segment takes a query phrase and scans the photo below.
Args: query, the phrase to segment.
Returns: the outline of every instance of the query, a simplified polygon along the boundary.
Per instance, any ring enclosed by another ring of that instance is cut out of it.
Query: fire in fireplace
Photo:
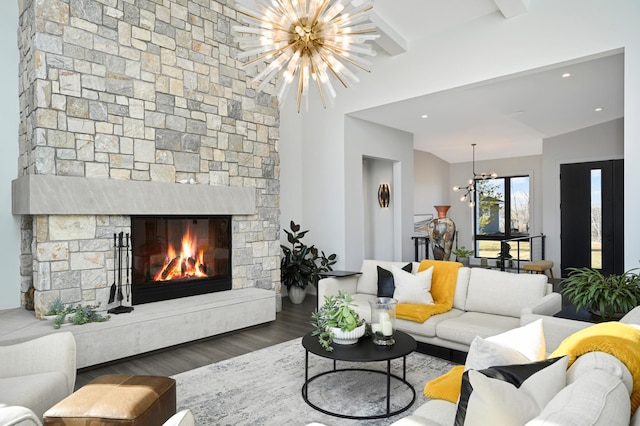
[[[231,289],[231,216],[134,216],[132,220],[132,304],[139,304]]]

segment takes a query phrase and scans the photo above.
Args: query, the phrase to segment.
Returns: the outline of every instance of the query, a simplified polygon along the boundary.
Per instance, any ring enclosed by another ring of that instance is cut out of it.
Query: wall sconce
[[[386,208],[389,206],[390,198],[390,189],[389,184],[384,183],[386,184],[380,184],[378,192],[378,198],[379,204],[381,208]]]

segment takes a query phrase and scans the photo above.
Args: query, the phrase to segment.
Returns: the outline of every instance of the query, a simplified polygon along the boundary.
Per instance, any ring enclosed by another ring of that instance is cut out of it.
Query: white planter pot
[[[306,288],[302,288],[295,286],[291,286],[288,290],[288,295],[291,302],[291,303],[296,304],[300,304],[304,301],[306,294]]]
[[[362,324],[362,325],[351,331],[344,332],[339,328],[335,327],[331,329],[334,335],[333,342],[337,344],[344,345],[348,345],[357,343],[359,338],[364,335],[365,331],[366,324]]]

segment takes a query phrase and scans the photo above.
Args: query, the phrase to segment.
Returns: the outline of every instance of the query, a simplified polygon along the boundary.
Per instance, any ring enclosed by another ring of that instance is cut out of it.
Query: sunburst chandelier
[[[315,80],[324,108],[326,108],[325,92],[331,103],[337,94],[332,80],[339,81],[345,88],[360,81],[353,71],[358,68],[368,72],[371,64],[360,56],[375,56],[375,52],[367,42],[376,39],[379,35],[375,34],[375,25],[369,22],[374,0],[273,0],[269,1],[257,0],[256,4],[260,12],[253,11],[240,5],[236,6],[237,11],[250,19],[249,26],[234,26],[233,30],[241,35],[237,39],[241,51],[237,56],[238,61],[252,58],[242,65],[242,69],[247,70],[268,63],[253,79],[253,85],[258,84],[257,90],[262,90],[279,74],[276,85],[277,98],[281,104],[286,98],[289,88],[297,75],[297,97],[298,113],[303,97],[307,103],[310,80]]]

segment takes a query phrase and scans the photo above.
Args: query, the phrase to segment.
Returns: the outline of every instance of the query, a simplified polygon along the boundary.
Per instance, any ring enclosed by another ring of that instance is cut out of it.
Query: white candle
[[[387,319],[381,321],[382,334],[385,336],[391,336],[393,333],[392,323],[387,313]]]
[[[371,329],[373,333],[381,332],[382,330],[381,324],[377,323],[372,323],[371,325]]]

